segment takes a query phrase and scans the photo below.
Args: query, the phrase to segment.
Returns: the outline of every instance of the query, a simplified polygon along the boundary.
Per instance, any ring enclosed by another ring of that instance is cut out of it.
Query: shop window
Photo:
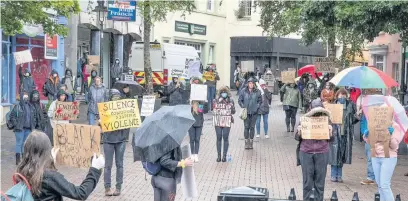
[[[5,41],[4,38],[10,38],[8,37],[4,37],[3,35],[2,48],[2,70],[1,85],[2,89],[1,94],[1,103],[4,104],[11,103],[10,98],[10,94],[11,90],[10,85],[10,71],[11,67],[10,50],[10,43],[9,41]]]
[[[380,55],[375,55],[374,58],[374,64],[376,68],[382,71],[384,70],[384,56]]]

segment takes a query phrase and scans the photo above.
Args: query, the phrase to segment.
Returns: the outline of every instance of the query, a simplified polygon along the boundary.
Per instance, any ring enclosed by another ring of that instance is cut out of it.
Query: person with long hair
[[[223,161],[221,162],[226,162],[226,158],[229,146],[229,140],[230,126],[226,125],[229,123],[230,124],[234,122],[233,117],[232,115],[235,114],[235,107],[229,88],[225,86],[225,87],[220,88],[219,91],[218,98],[213,101],[214,116],[213,122],[214,120],[217,142],[217,157],[216,161],[218,162]],[[217,125],[217,119],[221,116],[227,117],[225,118],[227,119],[231,118],[229,119],[232,120],[225,125]],[[219,105],[226,106],[223,109],[227,110],[222,112],[217,109]],[[221,160],[221,157],[222,140],[224,141],[223,145],[223,149],[222,158]]]
[[[91,166],[86,177],[82,182],[80,186],[76,186],[65,179],[63,175],[56,170],[55,161],[58,149],[52,148],[50,141],[47,136],[47,135],[42,132],[35,130],[30,134],[25,143],[24,146],[25,153],[20,164],[17,166],[17,173],[19,173],[25,177],[31,187],[31,192],[35,201],[40,201],[45,200],[62,201],[64,196],[65,197],[76,200],[86,200],[95,188],[100,178],[105,161],[103,156],[96,157],[95,153],[91,165]]]
[[[192,157],[190,158],[195,162],[199,162],[198,153],[199,152],[200,140],[202,132],[203,127],[204,119],[203,111],[204,105],[203,101],[198,101],[192,100],[191,104],[192,106],[191,111],[193,116],[195,120],[195,122],[191,127],[189,130],[190,145]],[[201,84],[201,80],[197,77],[193,77],[191,80],[192,85],[193,84]]]

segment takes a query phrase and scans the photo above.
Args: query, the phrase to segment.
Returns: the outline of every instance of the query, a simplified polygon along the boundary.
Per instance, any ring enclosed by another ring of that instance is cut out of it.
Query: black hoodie
[[[20,85],[20,93],[25,92],[27,92],[29,95],[36,87],[36,86],[33,79],[31,74],[28,69],[25,69],[23,75],[22,68],[21,66],[19,69],[19,75],[21,87]],[[26,73],[30,74],[27,76],[25,76]]]
[[[40,130],[43,131],[45,130],[45,127],[48,121],[49,121],[48,116],[46,111],[46,107],[40,102],[40,98],[37,100],[33,100],[33,98],[34,94],[38,94],[38,97],[40,97],[40,93],[36,90],[33,90],[29,98],[35,114],[36,119],[37,119],[35,128]]]

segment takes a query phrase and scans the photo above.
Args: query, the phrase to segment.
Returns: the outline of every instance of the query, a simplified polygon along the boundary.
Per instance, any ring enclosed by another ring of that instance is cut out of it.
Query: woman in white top
[[[57,109],[56,106],[57,101],[64,102],[67,100],[67,97],[64,91],[62,90],[60,90],[57,95],[57,100],[54,100],[51,104],[48,110],[48,115],[51,120],[51,124],[54,129],[56,123],[60,124],[63,123],[69,123],[69,121],[67,120],[54,120],[55,113]]]

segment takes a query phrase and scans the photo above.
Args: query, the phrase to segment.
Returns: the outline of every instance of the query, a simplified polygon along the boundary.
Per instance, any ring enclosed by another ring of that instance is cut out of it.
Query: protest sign
[[[265,74],[260,77],[266,82],[266,85],[269,91],[272,92],[274,87],[275,79],[274,75],[272,74]]]
[[[201,79],[202,78],[202,74],[200,72],[200,63],[201,65],[200,61],[192,61],[194,62],[189,62],[188,72],[188,76],[191,78],[192,77],[197,77]]]
[[[203,77],[204,79],[210,81],[214,81],[215,80],[215,76],[214,72],[206,71],[205,73],[204,71]]]
[[[241,71],[244,72],[254,72],[255,70],[254,65],[255,67],[254,62],[254,60],[250,60],[246,61],[241,61]]]
[[[154,111],[155,100],[155,96],[143,96],[142,104],[141,108],[141,112],[140,116],[144,116],[146,117],[152,115]]]
[[[192,84],[191,87],[190,100],[202,101],[206,101],[207,99],[207,85],[199,84]]]
[[[29,50],[25,50],[23,51],[15,52],[13,53],[15,61],[15,65],[19,65],[25,63],[32,62],[33,60],[31,53],[31,51]]]
[[[343,122],[343,113],[344,105],[342,104],[325,104],[324,107],[331,112],[332,123],[335,124],[342,124]]]
[[[190,199],[195,198],[198,196],[198,192],[196,182],[194,171],[194,167],[192,166],[188,166],[183,169],[181,180],[181,184],[183,192],[184,198],[186,199]],[[192,156],[191,151],[190,144],[187,143],[187,144],[181,147],[182,158],[187,158]]]
[[[134,75],[132,74],[128,75],[130,74],[124,74],[124,81],[134,81]]]
[[[99,154],[100,152],[100,127],[80,124],[55,124],[53,131],[53,135],[54,147],[59,148],[59,151],[56,158],[57,164],[80,168],[89,168],[91,165],[91,159],[94,153]]]
[[[231,127],[232,120],[231,111],[232,106],[231,104],[219,103],[214,103],[214,107],[213,112],[214,112],[213,123],[214,126],[225,127]]]
[[[394,108],[385,106],[386,107],[378,106],[372,106],[368,108],[367,118],[368,122],[368,131],[369,129],[368,141],[371,146],[373,153],[372,151],[372,156],[375,156],[375,144],[378,143],[383,143],[387,145],[384,148],[385,157],[389,157],[389,146],[387,146],[390,140],[390,135],[388,129],[392,125],[393,117],[393,109]]]
[[[296,75],[296,71],[282,71],[281,74],[281,79],[283,83],[294,83],[295,81]]]
[[[335,72],[335,68],[341,68],[341,66],[337,58],[333,57],[316,57],[314,61],[315,69],[316,72],[324,72],[333,73]]]
[[[88,55],[88,65],[86,65],[86,71],[87,73],[91,73],[91,71],[95,69],[96,70],[99,65],[100,61],[100,59],[99,55]]]
[[[124,129],[128,128],[139,127],[141,123],[137,99],[125,99],[121,100],[98,103],[98,109],[100,116],[102,131],[106,132]]]
[[[76,102],[63,102],[57,101],[56,103],[56,107],[54,115],[54,120],[75,120],[78,118],[79,112],[79,102],[75,101]]]
[[[321,116],[319,117],[301,117],[301,133],[302,139],[310,139],[321,140],[325,140],[329,139],[329,126],[328,117],[326,116]]]

